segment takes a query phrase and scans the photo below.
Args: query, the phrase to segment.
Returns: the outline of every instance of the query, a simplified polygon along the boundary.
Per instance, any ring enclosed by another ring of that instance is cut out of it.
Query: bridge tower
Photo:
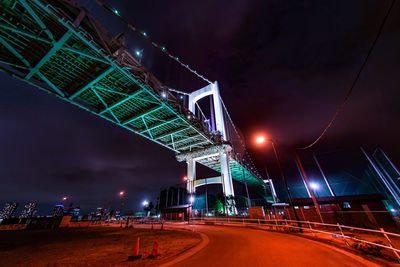
[[[226,201],[226,212],[230,215],[236,214],[233,183],[229,161],[229,153],[232,148],[228,145],[222,145],[214,148],[204,149],[203,151],[191,154],[191,156],[186,157],[187,167],[187,189],[189,194],[195,193],[196,167],[196,161],[206,159],[215,160],[216,157],[219,158],[221,173],[220,181],[222,185],[223,191]],[[195,115],[195,110],[196,102],[203,98],[211,95],[213,98],[213,104],[215,119],[216,130],[221,134],[223,141],[228,141],[225,124],[222,105],[217,81],[205,87],[191,93],[189,96],[188,106],[190,111]],[[204,184],[199,181],[198,185]],[[205,183],[207,183],[207,179],[205,179]]]

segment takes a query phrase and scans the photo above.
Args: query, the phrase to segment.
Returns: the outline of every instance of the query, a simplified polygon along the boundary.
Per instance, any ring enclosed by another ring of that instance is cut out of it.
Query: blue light
[[[391,211],[392,212],[396,212],[396,210],[392,208]]]
[[[139,56],[140,56],[140,51],[136,51],[136,55]]]
[[[115,9],[114,12],[115,14],[119,15],[119,11]]]
[[[145,32],[141,33],[144,35],[142,36],[147,36],[147,33]]]
[[[164,47],[162,47],[162,51],[165,51],[167,49]]]

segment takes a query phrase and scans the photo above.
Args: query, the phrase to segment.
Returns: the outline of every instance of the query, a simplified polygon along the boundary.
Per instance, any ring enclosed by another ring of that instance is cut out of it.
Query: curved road
[[[350,253],[318,242],[288,234],[272,232],[246,228],[217,226],[193,225],[189,228],[204,234],[210,239],[208,245],[193,255],[178,263],[174,263],[173,266],[183,266],[187,267],[204,266],[208,267],[215,266],[278,266],[282,267],[291,266],[321,266],[325,267],[332,266],[379,266]]]

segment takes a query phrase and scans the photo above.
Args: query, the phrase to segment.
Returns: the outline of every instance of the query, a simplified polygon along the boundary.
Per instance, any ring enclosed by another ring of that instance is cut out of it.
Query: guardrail
[[[349,241],[354,241],[356,245],[360,243],[382,249],[386,249],[392,252],[398,261],[400,262],[400,251],[395,245],[392,239],[398,239],[398,248],[400,244],[400,234],[385,231],[382,227],[380,230],[368,229],[338,224],[331,224],[307,221],[285,220],[269,220],[259,219],[237,218],[231,218],[227,217],[223,218],[215,217],[210,218],[192,218],[190,219],[192,223],[200,222],[199,223],[229,224],[233,224],[247,226],[266,226],[276,230],[296,230],[302,233],[305,232],[311,233],[315,237],[317,233],[343,239],[345,245],[350,247],[351,245]],[[379,237],[386,241],[387,245],[380,242],[366,240],[361,237],[353,236],[356,233],[360,235],[364,234],[368,237]]]
[[[6,225],[0,225],[0,230],[22,230],[27,228],[27,224],[10,224]]]

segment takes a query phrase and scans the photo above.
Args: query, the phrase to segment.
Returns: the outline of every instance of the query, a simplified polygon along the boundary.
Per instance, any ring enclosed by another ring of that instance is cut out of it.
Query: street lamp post
[[[285,186],[288,196],[289,202],[292,207],[296,219],[299,223],[299,218],[293,203],[291,193],[286,179],[284,175],[284,174],[280,161],[276,147],[274,142],[270,139],[271,144],[274,151],[275,158],[276,158],[279,170],[281,177],[284,182]],[[298,223],[300,228],[301,230],[301,225],[302,224]]]
[[[125,191],[120,191],[118,194],[121,200],[120,212],[119,217],[119,218],[121,222],[121,228],[122,226],[122,210],[124,205],[124,201]]]
[[[278,154],[275,144],[272,139],[267,139],[263,136],[259,136],[256,138],[256,142],[259,144],[261,144],[267,141],[271,143],[278,166],[280,174],[281,177],[285,185],[285,186],[287,193],[290,206],[292,206],[293,211],[296,219],[298,223],[299,229],[300,227],[300,232],[302,232],[301,225],[298,215],[295,208],[293,204],[291,193],[286,179],[282,168],[280,160]]]

